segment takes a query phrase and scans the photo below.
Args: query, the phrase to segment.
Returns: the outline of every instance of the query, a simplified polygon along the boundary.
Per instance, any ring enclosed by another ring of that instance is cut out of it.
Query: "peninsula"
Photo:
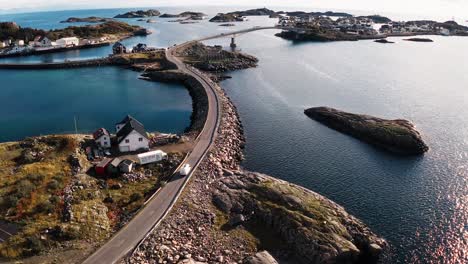
[[[161,14],[158,10],[150,9],[145,11],[144,10],[132,11],[123,14],[119,14],[114,17],[115,18],[142,18],[158,16]]]
[[[310,108],[305,110],[305,114],[309,117],[329,127],[369,143],[376,146],[395,153],[406,155],[420,155],[430,150],[423,140],[420,134],[411,122],[402,119],[392,120],[383,119],[367,115],[361,115],[349,113],[326,107]]]

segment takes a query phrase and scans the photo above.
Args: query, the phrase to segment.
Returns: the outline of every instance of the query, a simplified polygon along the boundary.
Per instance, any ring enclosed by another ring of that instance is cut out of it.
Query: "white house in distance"
[[[66,37],[68,38],[63,38],[59,39],[56,41],[56,45],[61,47],[78,46],[80,41],[79,40],[77,37]]]
[[[24,40],[16,40],[15,42],[15,46],[24,46],[25,44]]]
[[[128,152],[135,151],[143,149],[149,149],[149,138],[147,134],[143,125],[138,121],[129,115],[120,122],[116,124],[116,134],[119,150],[121,152]]]
[[[106,149],[111,147],[111,139],[110,134],[105,128],[101,128],[97,130],[97,131],[93,133],[93,137],[97,145],[103,148],[107,148]]]
[[[52,45],[52,41],[45,36],[36,36],[33,41],[33,46],[36,47],[51,47]]]

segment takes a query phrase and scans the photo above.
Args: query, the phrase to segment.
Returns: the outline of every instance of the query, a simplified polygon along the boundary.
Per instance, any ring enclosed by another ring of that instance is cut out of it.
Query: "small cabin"
[[[113,175],[119,174],[120,170],[119,171],[119,166],[122,161],[121,159],[117,158],[115,158],[109,163],[106,169],[106,172],[107,170],[108,174]]]
[[[134,165],[134,162],[130,160],[126,159],[127,160],[123,160],[119,165],[119,168],[120,172],[125,173],[131,173],[133,169]]]
[[[100,163],[95,166],[95,170],[97,174],[102,176],[106,175],[107,171],[106,171],[109,164],[111,163],[112,159],[108,158],[104,158]]]

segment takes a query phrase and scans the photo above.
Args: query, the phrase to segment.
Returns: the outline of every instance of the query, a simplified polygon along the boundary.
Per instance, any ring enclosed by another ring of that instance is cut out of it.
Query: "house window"
[[[143,138],[139,138],[139,142],[142,142],[143,140]]]
[[[107,140],[105,143],[104,141],[104,145],[108,145],[108,144]]]
[[[125,143],[129,143],[130,141],[131,140],[127,139],[126,138]]]

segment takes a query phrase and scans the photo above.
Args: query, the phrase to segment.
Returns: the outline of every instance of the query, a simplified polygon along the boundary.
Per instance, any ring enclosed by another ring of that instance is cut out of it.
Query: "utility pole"
[[[77,123],[76,116],[74,116],[74,120],[75,132],[76,136],[78,134]]]

